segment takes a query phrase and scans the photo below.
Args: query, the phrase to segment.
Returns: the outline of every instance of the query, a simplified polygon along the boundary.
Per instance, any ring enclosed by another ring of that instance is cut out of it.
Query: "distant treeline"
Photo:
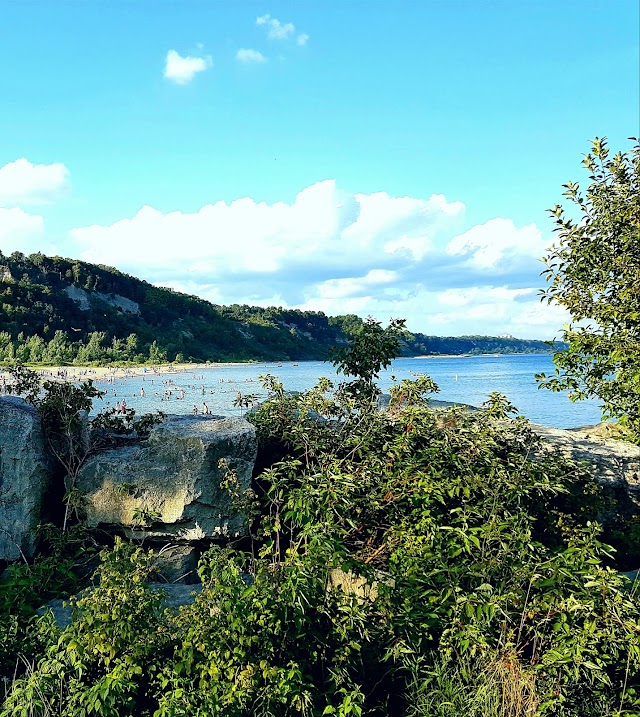
[[[157,287],[109,267],[40,254],[26,256],[18,252],[6,257],[0,251],[0,361],[19,360],[26,363],[71,364],[143,363],[268,360],[324,360],[332,346],[344,344],[348,335],[362,323],[362,319],[354,315],[331,317],[319,312],[237,305],[223,306],[212,304],[200,298]],[[543,342],[491,337],[434,337],[409,333],[402,352],[404,356],[450,354],[548,352],[551,348]]]
[[[411,355],[438,355],[445,354],[454,355],[503,354],[526,353],[551,353],[550,343],[538,340],[527,340],[505,337],[470,336],[448,337],[427,336],[422,334],[413,334],[413,339],[407,342],[407,348],[410,348]],[[562,345],[557,345],[558,349]]]

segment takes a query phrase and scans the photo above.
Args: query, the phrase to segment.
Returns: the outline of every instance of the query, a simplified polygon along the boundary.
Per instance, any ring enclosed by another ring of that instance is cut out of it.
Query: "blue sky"
[[[41,251],[106,263],[146,279],[222,303],[245,302],[408,319],[410,329],[436,334],[509,333],[524,337],[552,337],[567,317],[538,301],[540,258],[553,235],[545,210],[561,199],[562,182],[587,179],[579,163],[594,136],[607,136],[613,149],[628,149],[628,136],[639,134],[638,21],[637,0],[407,1],[97,0],[0,0],[0,247],[4,251]]]

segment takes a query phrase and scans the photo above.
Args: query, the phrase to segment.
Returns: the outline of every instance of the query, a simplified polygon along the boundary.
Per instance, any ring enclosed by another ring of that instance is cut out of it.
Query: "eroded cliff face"
[[[0,560],[13,561],[33,555],[36,544],[36,528],[43,518],[43,501],[53,479],[54,465],[47,450],[38,414],[33,408],[17,397],[3,396],[0,400]]]

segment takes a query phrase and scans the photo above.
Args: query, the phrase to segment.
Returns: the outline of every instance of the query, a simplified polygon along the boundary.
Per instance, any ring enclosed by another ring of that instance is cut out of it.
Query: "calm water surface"
[[[379,384],[383,391],[388,392],[394,375],[398,381],[420,374],[429,374],[441,388],[437,399],[476,405],[480,405],[491,391],[499,391],[507,396],[522,414],[534,422],[554,427],[567,428],[594,424],[601,420],[597,401],[571,403],[565,395],[538,389],[534,376],[538,372],[552,372],[553,364],[550,355],[513,355],[509,356],[475,356],[456,358],[396,359],[390,368],[381,374]],[[170,374],[138,376],[116,380],[112,383],[96,381],[96,385],[108,393],[98,405],[114,406],[124,398],[127,405],[139,412],[159,410],[174,414],[193,413],[194,404],[201,413],[204,402],[213,414],[239,415],[241,411],[232,405],[237,393],[264,395],[258,376],[269,373],[279,377],[287,390],[298,391],[312,387],[320,376],[337,378],[332,365],[321,362],[284,362],[222,366]]]

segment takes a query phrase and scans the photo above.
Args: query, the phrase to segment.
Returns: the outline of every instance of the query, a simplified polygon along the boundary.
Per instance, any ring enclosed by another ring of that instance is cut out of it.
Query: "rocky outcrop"
[[[89,298],[89,294],[84,290],[74,285],[68,285],[64,290],[68,297],[78,304],[79,308],[83,311],[90,311],[91,305]]]
[[[85,493],[86,521],[90,527],[109,527],[153,539],[188,542],[237,536],[245,533],[244,518],[232,507],[229,493],[220,486],[226,471],[221,462],[236,474],[240,490],[249,487],[257,450],[255,428],[245,420],[237,418],[182,416],[172,416],[164,423],[154,428],[147,440],[137,445],[118,447],[96,455],[85,464],[78,477],[78,488]]]
[[[428,398],[427,403],[430,409],[443,410],[456,407],[463,408],[468,411],[474,412],[480,410],[475,406],[468,404],[457,402],[446,401]],[[377,399],[377,410],[382,411],[386,411],[389,409],[391,398],[391,394],[381,393]]]
[[[155,564],[155,573],[163,582],[193,584],[199,582],[197,569],[201,551],[198,546],[190,544],[166,544],[156,553]]]
[[[627,571],[636,569],[640,558],[640,545],[636,536],[640,518],[640,446],[616,439],[608,435],[609,423],[598,426],[565,430],[534,426],[535,431],[542,439],[541,445],[534,450],[532,458],[561,455],[586,468],[600,485],[599,498],[592,506],[598,512],[594,517],[604,528],[604,542],[612,545],[616,552],[616,561],[619,567]],[[632,573],[626,573],[631,578]]]
[[[155,592],[159,592],[162,596],[161,608],[173,611],[177,611],[183,606],[192,604],[203,589],[202,584],[196,585],[153,583],[148,583],[148,587]],[[64,629],[72,623],[74,616],[74,603],[88,594],[86,590],[70,599],[56,599],[48,602],[37,610],[37,613],[42,616],[50,611],[55,622],[60,629]]]
[[[533,425],[535,432],[543,439],[540,451],[545,454],[557,453],[588,466],[594,476],[603,484],[616,484],[623,485],[633,499],[640,504],[640,446],[611,438],[599,427],[588,427],[572,429],[557,429],[539,425]]]
[[[0,560],[12,561],[33,555],[36,541],[36,528],[41,521],[43,501],[52,479],[53,465],[48,453],[37,412],[20,398],[9,396],[0,397]]]
[[[105,294],[97,291],[87,292],[86,290],[74,285],[69,285],[65,288],[65,292],[69,298],[76,302],[82,311],[88,311],[91,307],[91,299],[96,298],[126,313],[140,315],[140,308],[138,303],[125,297],[115,294]]]

